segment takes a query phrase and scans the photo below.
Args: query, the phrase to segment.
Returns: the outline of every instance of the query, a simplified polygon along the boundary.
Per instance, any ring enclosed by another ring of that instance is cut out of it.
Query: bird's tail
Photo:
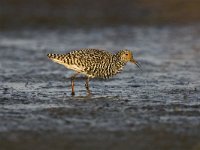
[[[53,61],[57,63],[61,64],[65,63],[65,55],[61,54],[55,54],[49,53],[51,54],[47,54],[48,58],[49,58]]]

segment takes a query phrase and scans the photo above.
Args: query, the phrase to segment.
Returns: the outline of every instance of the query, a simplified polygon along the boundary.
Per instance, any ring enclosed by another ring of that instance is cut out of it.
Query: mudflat
[[[1,150],[8,149],[45,149],[49,150],[54,149],[127,149],[145,149],[152,150],[159,149],[166,150],[171,149],[190,150],[200,150],[200,128],[200,71],[199,67],[200,61],[200,28],[197,24],[192,26],[136,27],[129,26],[96,28],[87,29],[81,28],[71,28],[55,30],[46,30],[42,29],[9,30],[0,32],[0,147]],[[75,80],[75,87],[76,95],[71,97],[70,78],[73,72],[60,65],[54,63],[47,58],[47,53],[66,53],[72,50],[80,48],[95,48],[106,49],[114,53],[119,50],[125,48],[132,50],[135,58],[142,66],[142,71],[138,70],[136,66],[128,64],[120,74],[108,80],[94,79],[90,82],[92,96],[87,97],[84,85],[85,80],[81,77]]]

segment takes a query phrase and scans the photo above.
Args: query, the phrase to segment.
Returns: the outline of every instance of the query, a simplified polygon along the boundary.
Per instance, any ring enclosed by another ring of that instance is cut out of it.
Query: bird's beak
[[[132,59],[131,58],[130,62],[133,63],[141,70],[141,66],[136,60]]]

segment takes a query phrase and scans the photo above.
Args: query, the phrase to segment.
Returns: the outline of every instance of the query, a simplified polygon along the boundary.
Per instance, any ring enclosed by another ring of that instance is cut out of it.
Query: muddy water
[[[27,149],[31,147],[38,149],[75,149],[80,148],[85,149],[98,147],[100,149],[132,149],[133,147],[139,149],[160,149],[164,150],[171,149],[187,149],[200,150],[200,71],[199,67],[200,61],[200,27],[196,26],[178,27],[124,27],[89,29],[32,30],[10,31],[2,31],[0,34],[0,94],[0,145],[1,149]],[[118,50],[124,48],[133,50],[135,57],[142,66],[142,71],[138,70],[134,65],[128,64],[121,73],[111,79],[107,80],[93,79],[90,83],[92,93],[91,97],[86,96],[84,84],[84,79],[80,77],[75,83],[76,96],[71,97],[70,78],[73,72],[47,59],[46,54],[51,52],[60,53],[66,53],[72,49],[87,48],[107,49],[114,53]]]

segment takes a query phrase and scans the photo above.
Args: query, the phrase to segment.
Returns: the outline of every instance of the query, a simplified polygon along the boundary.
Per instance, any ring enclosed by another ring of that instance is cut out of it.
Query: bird
[[[133,58],[133,54],[131,50],[125,49],[120,50],[115,53],[114,54],[106,50],[91,48],[81,48],[83,49],[73,50],[71,52],[64,54],[59,54],[51,53],[47,54],[48,58],[57,63],[63,65],[67,68],[72,70],[76,72],[71,76],[71,91],[72,89],[71,95],[74,96],[75,94],[74,85],[74,81],[77,75],[79,74],[83,74],[86,78],[85,86],[87,91],[87,95],[91,95],[89,84],[90,79],[95,78],[100,78],[107,79],[113,76],[122,71],[123,67],[129,62],[133,63],[134,64],[139,68],[141,67],[139,63]]]

